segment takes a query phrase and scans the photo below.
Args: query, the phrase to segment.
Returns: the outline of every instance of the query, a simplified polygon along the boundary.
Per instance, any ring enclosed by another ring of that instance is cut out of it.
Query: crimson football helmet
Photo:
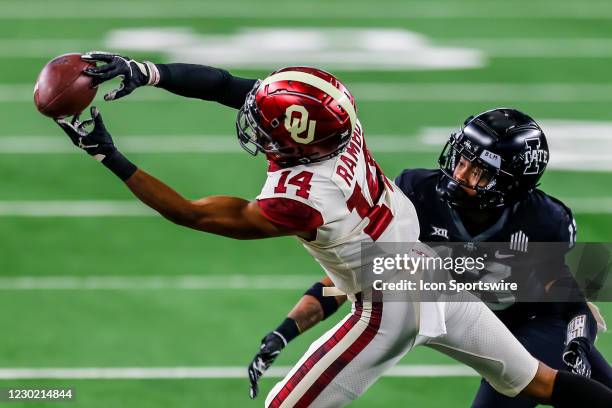
[[[253,155],[263,152],[268,159],[283,167],[322,161],[339,154],[347,145],[356,125],[356,110],[353,97],[346,87],[331,74],[319,69],[307,67],[288,67],[277,71],[255,85],[249,93],[243,106],[239,111],[236,124],[238,139],[243,148]]]

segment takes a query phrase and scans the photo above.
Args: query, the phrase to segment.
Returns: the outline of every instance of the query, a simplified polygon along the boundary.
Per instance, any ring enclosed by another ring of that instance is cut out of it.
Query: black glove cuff
[[[108,155],[102,160],[102,164],[110,170],[123,181],[125,181],[131,177],[137,170],[138,168],[117,150]]]
[[[275,330],[276,334],[280,334],[284,341],[285,345],[300,334],[300,332],[296,322],[294,319],[287,317]]]

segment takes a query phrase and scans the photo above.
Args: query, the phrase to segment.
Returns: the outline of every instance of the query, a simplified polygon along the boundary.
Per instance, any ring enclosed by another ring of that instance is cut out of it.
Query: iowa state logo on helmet
[[[541,141],[540,137],[525,138],[525,166],[524,173],[525,175],[538,174],[543,171],[548,162],[548,150],[541,148]]]

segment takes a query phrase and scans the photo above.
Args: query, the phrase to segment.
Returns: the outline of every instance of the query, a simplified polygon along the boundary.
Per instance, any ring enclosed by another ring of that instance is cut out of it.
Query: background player
[[[515,109],[494,109],[469,118],[459,132],[452,134],[439,159],[440,170],[406,170],[394,181],[416,206],[420,227],[420,240],[428,242],[509,242],[506,253],[519,257],[524,256],[523,247],[511,244],[519,237],[526,242],[566,242],[573,245],[576,238],[576,226],[570,209],[556,199],[535,188],[546,167],[549,153],[545,135],[533,119]],[[612,388],[612,369],[593,344],[597,331],[597,320],[585,302],[554,303],[512,302],[494,304],[497,315],[527,349],[537,358],[554,368],[564,368],[585,376],[591,376]],[[333,313],[345,301],[343,297],[324,297],[321,289],[332,284],[325,278],[311,287],[279,327],[264,337],[260,350],[248,369],[255,390],[257,380],[278,355],[287,342]],[[473,407],[534,407],[536,403],[527,398],[509,398],[496,391],[483,379],[474,401]],[[547,284],[541,287],[543,293],[534,295],[545,297],[544,287],[550,290],[565,283],[558,272],[566,270],[563,252],[547,260],[546,265],[537,266],[536,275]],[[517,166],[517,147],[525,146],[525,142],[534,146],[528,158],[521,157]],[[491,251],[487,257],[494,260],[497,256]],[[532,282],[531,288],[539,286]]]
[[[383,307],[383,301],[361,302],[359,281],[354,277],[361,264],[359,244],[370,240],[409,242],[415,240],[416,221],[411,203],[388,182],[368,152],[350,94],[333,76],[315,69],[297,67],[279,71],[257,84],[247,95],[236,122],[240,143],[252,153],[265,152],[270,164],[267,182],[257,200],[249,202],[234,197],[209,197],[195,201],[186,200],[169,187],[137,168],[118,152],[96,109],[92,109],[92,120],[81,123],[76,119],[58,122],[76,145],[90,154],[120,177],[139,199],[172,221],[191,228],[237,238],[258,238],[296,234],[313,256],[322,264],[336,285],[354,298],[354,309],[341,323],[316,342],[293,370],[268,396],[267,406],[342,406],[362,393],[384,371],[413,346],[413,341],[428,323],[430,331],[441,330],[426,343],[476,367],[500,391],[512,395],[521,391],[545,401],[573,406],[577,395],[590,394],[592,406],[606,406],[610,401],[610,390],[584,378],[554,371],[532,358],[481,302],[455,302],[444,304],[397,302]],[[98,54],[90,57],[110,64],[88,71],[102,80],[123,74],[127,83],[133,80],[151,84],[164,79],[164,67],[139,63],[122,57]],[[481,337],[471,335],[471,342],[464,342],[467,331],[483,327],[481,333],[497,337],[495,346]],[[178,71],[189,71],[201,81],[210,76],[210,69],[181,66]],[[215,94],[234,101],[217,81],[204,99],[216,99]],[[419,312],[426,317],[418,327],[407,318]],[[232,82],[231,75],[216,70],[223,81]],[[343,196],[346,207],[332,205],[334,195],[341,203]],[[439,315],[423,313],[428,306],[436,308]],[[166,66],[166,78],[171,80],[173,67]],[[446,323],[446,328],[431,327],[431,323]],[[435,317],[445,314],[444,322],[435,322]],[[85,128],[92,122],[95,128],[89,133]],[[245,84],[241,81],[227,88]],[[316,132],[317,123],[323,124]]]

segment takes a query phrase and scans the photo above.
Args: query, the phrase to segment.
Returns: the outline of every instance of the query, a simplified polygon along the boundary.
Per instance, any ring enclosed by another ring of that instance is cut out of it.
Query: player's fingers
[[[65,118],[61,118],[59,119],[54,119],[55,123],[59,125],[65,132],[68,132],[71,128],[71,126],[69,122],[67,122]]]
[[[118,88],[113,90],[105,95],[104,98],[106,101],[110,101],[118,99],[131,93],[136,87],[131,83],[124,80]]]
[[[99,110],[96,106],[92,106],[90,109],[90,113],[92,118],[91,120],[92,120],[96,127],[101,126],[103,126],[103,122],[101,114]]]
[[[87,68],[83,71],[86,75],[93,76],[99,76],[104,73],[108,72],[117,67],[116,66],[116,65],[112,63],[108,63],[100,66],[91,66]]]
[[[62,118],[60,119],[56,119],[55,121],[69,137],[73,143],[73,144],[78,145],[78,140],[80,136],[79,135],[77,131],[72,125],[71,123],[66,120],[66,118]]]
[[[105,73],[92,77],[91,82],[91,87],[95,87],[101,84],[102,83],[121,75],[122,74],[109,73]]]
[[[115,100],[123,97],[128,95],[134,91],[135,87],[131,85],[127,85],[122,87],[112,92],[114,92],[111,99],[106,99],[106,96],[105,97],[106,100],[111,100]]]
[[[251,364],[248,369],[248,373],[250,382],[250,397],[251,399],[255,399],[257,397],[258,393],[258,380],[259,376],[256,371]]]
[[[94,125],[94,119],[90,119],[83,121],[77,128],[77,129],[81,134],[85,135],[89,132],[85,129],[90,126]]]
[[[72,127],[74,127],[78,126],[79,122],[80,114],[75,114],[72,118],[70,123]]]
[[[257,397],[258,393],[258,386],[255,382],[255,384],[251,384],[249,391],[250,393],[250,397],[251,399],[255,399]]]
[[[92,86],[96,86],[106,81],[114,78],[121,75],[125,75],[121,68],[115,67],[112,68],[112,69],[106,72],[99,73],[94,75],[92,78]]]
[[[115,58],[115,54],[97,51],[93,51],[82,55],[80,59],[91,61],[95,61],[110,62]]]
[[[104,95],[104,100],[106,101],[110,101],[114,100],[116,95],[119,90],[117,89],[115,89]]]

